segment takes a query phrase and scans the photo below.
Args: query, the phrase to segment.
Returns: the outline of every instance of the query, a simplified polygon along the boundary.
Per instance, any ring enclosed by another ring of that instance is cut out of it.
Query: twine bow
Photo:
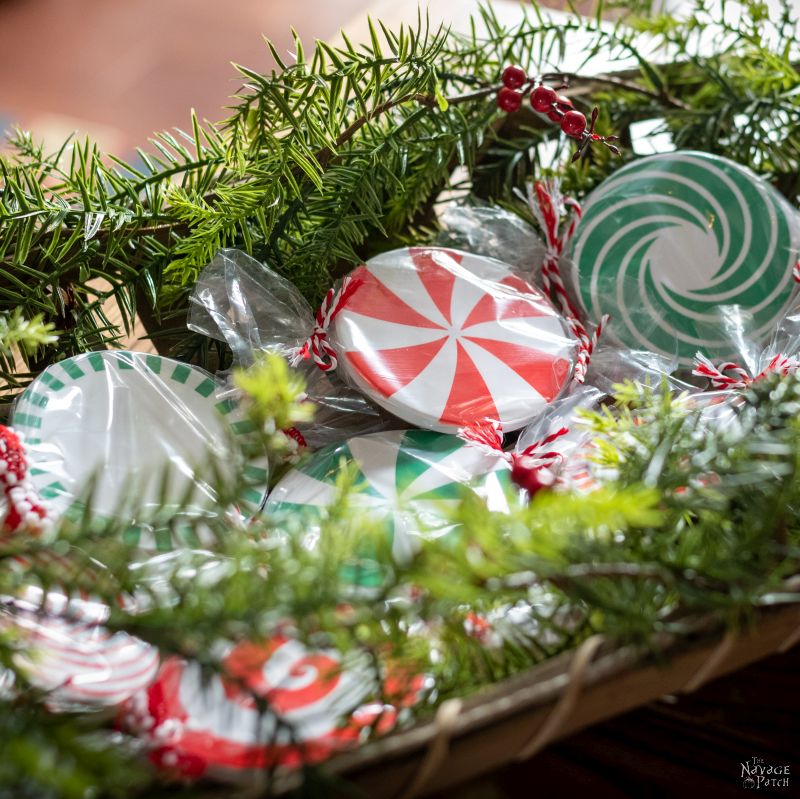
[[[289,355],[290,364],[296,367],[302,361],[312,358],[317,366],[324,372],[335,370],[338,365],[338,358],[335,350],[328,340],[328,331],[331,324],[337,315],[363,281],[348,275],[344,279],[338,292],[334,288],[329,289],[321,305],[316,314],[314,327],[311,334],[302,346],[295,348]]]
[[[575,367],[574,378],[579,384],[584,382],[593,351],[596,347],[604,326],[610,317],[604,314],[591,336],[581,320],[579,312],[569,297],[559,267],[560,258],[571,241],[582,214],[581,206],[576,200],[562,195],[557,180],[528,184],[527,202],[545,237],[546,251],[541,270],[545,290],[554,304],[561,312],[579,343],[577,362]],[[569,215],[565,229],[560,233],[560,220],[562,207]]]
[[[551,469],[562,462],[564,458],[563,454],[557,451],[544,449],[569,432],[569,428],[562,427],[554,432],[534,442],[523,450],[513,456],[514,460],[523,464],[529,468],[544,468]]]
[[[568,427],[563,427],[533,443],[520,452],[512,453],[503,451],[503,436],[500,421],[485,419],[459,430],[458,436],[469,445],[482,451],[487,454],[502,457],[512,468],[512,480],[528,491],[531,496],[542,488],[549,488],[556,484],[557,476],[553,470],[563,461],[562,453],[548,448],[558,439],[569,432]]]
[[[733,362],[724,362],[716,365],[699,351],[695,356],[696,367],[691,374],[708,378],[715,389],[738,390],[745,389],[751,384],[773,373],[777,373],[785,376],[796,373],[800,367],[800,361],[795,357],[789,357],[779,352],[760,373],[752,378],[745,368]]]
[[[486,454],[501,457],[509,463],[512,463],[512,455],[503,450],[503,435],[501,423],[497,420],[486,418],[459,429],[457,436],[474,448],[480,450]]]

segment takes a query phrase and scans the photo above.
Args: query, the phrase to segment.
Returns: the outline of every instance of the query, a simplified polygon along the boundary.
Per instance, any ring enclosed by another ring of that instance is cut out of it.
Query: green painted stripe
[[[49,397],[32,391],[27,393],[26,400],[32,404],[40,408],[44,408],[48,405]]]
[[[13,420],[15,426],[28,427],[39,429],[42,425],[42,417],[33,414],[21,413],[15,413]]]
[[[251,465],[249,465],[244,468],[243,473],[248,479],[258,482],[266,482],[268,478],[268,473],[266,469]]]
[[[204,397],[209,397],[214,391],[216,387],[215,381],[209,378],[208,378],[195,387],[195,391],[199,394]]]
[[[192,370],[187,366],[183,364],[178,364],[175,368],[170,378],[180,383],[184,384],[188,378]]]
[[[172,535],[169,529],[162,528],[155,531],[156,550],[161,551],[170,551],[174,548],[173,546]]]
[[[34,466],[29,469],[29,475],[34,476],[48,473],[47,470]]]
[[[39,444],[41,443],[41,439],[37,437],[29,437],[31,438],[26,438],[25,444],[29,445],[34,445]]]
[[[178,541],[183,545],[195,548],[199,548],[201,544],[200,540],[195,530],[188,524],[185,525],[181,524],[176,527],[174,532],[175,538]]]
[[[40,377],[41,381],[47,385],[52,389],[56,391],[63,389],[65,384],[60,380],[48,372],[44,372]]]
[[[137,526],[131,526],[124,531],[122,535],[122,539],[125,544],[131,546],[136,546],[139,544],[141,536],[141,529]]]
[[[156,374],[161,374],[162,360],[159,356],[153,355],[147,355],[145,360],[148,368],[151,371]]]
[[[254,505],[260,505],[263,499],[263,492],[257,490],[252,488],[246,488],[242,494],[242,500]]]
[[[129,370],[134,368],[134,362],[132,354],[125,352],[117,352],[115,355],[115,359],[117,366],[120,370]]]
[[[105,361],[100,352],[94,352],[88,355],[88,360],[94,371],[97,372],[104,371],[105,367]]]
[[[40,491],[41,496],[45,499],[52,499],[57,497],[62,494],[66,493],[66,490],[63,485],[58,482],[53,482]]]
[[[229,398],[222,401],[218,402],[215,406],[218,412],[223,415],[227,415],[231,413],[237,406],[236,402]]]
[[[242,420],[232,424],[231,428],[237,435],[241,435],[254,432],[256,428],[255,424],[250,420]]]
[[[65,518],[74,523],[78,523],[83,518],[84,512],[84,507],[82,503],[76,502],[71,504],[64,513]]]
[[[70,377],[74,379],[79,379],[85,375],[84,371],[72,360],[66,360],[61,362],[61,366]]]

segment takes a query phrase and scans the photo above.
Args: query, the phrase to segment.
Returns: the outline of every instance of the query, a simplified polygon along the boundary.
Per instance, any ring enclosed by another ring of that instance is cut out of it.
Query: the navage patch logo
[[[753,789],[789,787],[790,770],[788,765],[766,763],[764,758],[753,757],[746,761],[741,763],[741,775],[744,788]]]

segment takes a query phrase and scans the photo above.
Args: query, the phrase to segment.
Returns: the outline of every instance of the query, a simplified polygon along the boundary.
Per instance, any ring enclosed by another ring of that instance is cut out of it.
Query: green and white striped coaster
[[[243,417],[234,399],[217,399],[220,384],[204,370],[160,356],[135,352],[111,351],[79,355],[50,366],[28,388],[16,403],[10,423],[23,435],[30,461],[30,477],[37,490],[58,514],[80,514],[83,509],[81,498],[88,483],[94,478],[93,509],[100,514],[112,516],[131,492],[136,492],[136,506],[147,512],[189,498],[186,514],[215,507],[216,497],[209,483],[211,458],[221,475],[231,475],[229,448],[231,434],[243,440],[254,431],[251,422]],[[266,454],[246,467],[247,484],[239,501],[239,510],[245,518],[260,510],[266,498],[268,471]],[[170,532],[131,522],[129,541],[145,549],[164,551],[175,546]],[[202,544],[188,534],[186,545]],[[168,472],[166,487],[161,482]]]
[[[350,502],[383,523],[392,541],[393,555],[399,559],[405,558],[418,547],[414,540],[423,537],[441,537],[455,529],[448,512],[456,507],[466,487],[482,497],[492,510],[507,512],[509,498],[512,494],[509,468],[505,460],[468,445],[456,436],[423,430],[382,432],[352,438],[341,444],[331,445],[316,452],[305,464],[293,469],[279,481],[269,496],[265,510],[279,520],[299,522],[309,543],[319,531],[318,523],[322,512],[335,500],[337,479],[342,462],[355,465],[357,469],[355,489]]]

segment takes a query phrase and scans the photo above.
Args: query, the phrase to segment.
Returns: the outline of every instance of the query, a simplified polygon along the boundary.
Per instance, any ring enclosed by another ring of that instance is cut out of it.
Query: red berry
[[[511,113],[518,111],[521,106],[522,98],[522,93],[504,86],[499,92],[497,98],[497,104],[500,109],[506,112]]]
[[[573,102],[563,95],[557,97],[555,101],[555,108],[551,108],[547,115],[550,120],[556,122],[560,122],[564,114],[565,113],[574,108]]]
[[[551,110],[552,104],[556,101],[557,97],[556,92],[548,86],[540,85],[531,93],[531,104],[534,110],[540,113],[545,113]]]
[[[502,74],[502,81],[505,87],[512,89],[518,89],[523,86],[527,78],[525,71],[519,66],[510,65],[505,68]]]
[[[587,122],[584,114],[573,109],[566,112],[560,122],[562,131],[569,136],[576,137],[580,137],[586,129]]]

